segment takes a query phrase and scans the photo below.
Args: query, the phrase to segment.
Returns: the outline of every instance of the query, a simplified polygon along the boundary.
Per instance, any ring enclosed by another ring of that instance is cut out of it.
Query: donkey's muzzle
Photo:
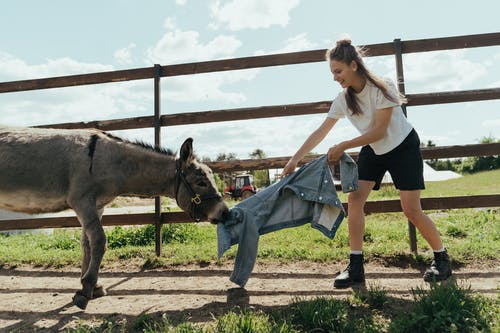
[[[208,218],[209,222],[213,224],[217,224],[225,221],[229,216],[229,210],[226,204],[222,201],[217,204],[217,205],[214,209],[213,213],[208,216]]]

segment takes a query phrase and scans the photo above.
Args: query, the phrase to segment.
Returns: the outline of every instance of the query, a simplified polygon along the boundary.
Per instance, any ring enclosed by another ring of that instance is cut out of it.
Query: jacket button
[[[322,196],[321,196],[317,199],[322,200]]]
[[[299,194],[303,197],[304,195],[304,193]]]
[[[324,183],[328,183],[328,180],[324,180]]]

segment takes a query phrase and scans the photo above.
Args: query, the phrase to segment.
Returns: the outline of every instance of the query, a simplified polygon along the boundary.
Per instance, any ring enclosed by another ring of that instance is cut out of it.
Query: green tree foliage
[[[270,185],[269,172],[268,168],[263,170],[254,170],[253,169],[252,174],[254,178],[254,183],[257,188],[261,188]],[[265,152],[261,149],[256,148],[253,152],[249,154],[250,158],[255,159],[262,159],[266,158],[266,156]]]
[[[230,186],[233,180],[235,172],[223,172],[215,175],[217,177],[215,177],[219,191],[223,194],[226,187],[226,186]],[[236,155],[237,154],[229,152],[231,153],[219,153],[216,158],[216,161],[229,161],[234,160],[236,159]]]
[[[428,164],[435,170],[450,170],[461,173],[466,173],[470,174],[482,171],[494,170],[500,168],[500,155],[494,155],[492,156],[478,156],[468,157],[464,159],[456,159],[452,160],[448,159],[433,159],[425,162]],[[492,137],[485,137],[480,140],[480,144],[496,143],[500,142],[500,140],[496,140]],[[434,147],[436,146],[430,139],[423,145],[427,147]]]
[[[479,156],[469,157],[463,160],[461,164],[458,169],[458,172],[463,173],[474,173],[482,171],[492,170],[500,168],[500,155],[494,155],[492,156]],[[479,142],[483,144],[492,143],[500,143],[500,140],[496,140],[491,137],[485,137]]]

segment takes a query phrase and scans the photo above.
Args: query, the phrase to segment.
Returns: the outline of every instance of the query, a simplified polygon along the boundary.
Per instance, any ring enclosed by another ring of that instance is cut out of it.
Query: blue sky
[[[496,32],[500,31],[500,2],[495,0],[477,1],[371,1],[341,2],[328,0],[245,0],[223,1],[210,0],[142,1],[109,0],[103,1],[17,0],[3,3],[0,15],[0,81],[8,81],[152,66],[155,62],[162,65],[295,51],[330,48],[338,38],[348,35],[357,44],[385,43],[398,38],[408,40]],[[162,79],[162,114],[333,100],[341,88],[332,80],[327,62]],[[122,118],[151,115],[153,108],[152,80],[137,81],[26,92],[0,94],[0,124],[25,126],[52,123]],[[239,158],[248,158],[248,154],[259,147],[269,156],[287,156],[293,154],[303,141],[323,120],[324,114],[207,124],[166,127],[162,129],[162,145],[176,150],[187,136],[193,137],[198,155],[214,158],[219,153],[236,153]],[[406,93],[415,93],[500,87],[500,46],[484,48],[404,55]],[[500,101],[460,103],[408,108],[409,118],[420,134],[422,141],[432,140],[438,145],[473,144],[486,135],[500,138]],[[346,120],[342,120],[314,152],[323,153],[333,144],[358,134]],[[368,66],[377,74],[395,79],[394,57],[366,58]],[[115,134],[152,142],[152,129],[119,132]]]

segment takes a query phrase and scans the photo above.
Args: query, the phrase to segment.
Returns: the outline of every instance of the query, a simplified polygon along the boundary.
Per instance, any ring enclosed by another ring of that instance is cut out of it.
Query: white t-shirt
[[[413,127],[407,120],[399,103],[396,103],[387,99],[379,88],[369,81],[367,81],[362,91],[356,95],[362,114],[353,116],[351,110],[347,108],[344,90],[339,94],[332,103],[329,111],[327,117],[337,119],[347,117],[350,121],[358,130],[362,135],[370,129],[375,117],[376,111],[384,108],[393,107],[392,115],[388,126],[386,135],[381,139],[370,144],[376,155],[380,155],[389,152],[398,146],[407,136],[412,131]],[[398,96],[398,92],[393,82],[389,79],[384,79],[387,86],[389,94],[393,96]]]

